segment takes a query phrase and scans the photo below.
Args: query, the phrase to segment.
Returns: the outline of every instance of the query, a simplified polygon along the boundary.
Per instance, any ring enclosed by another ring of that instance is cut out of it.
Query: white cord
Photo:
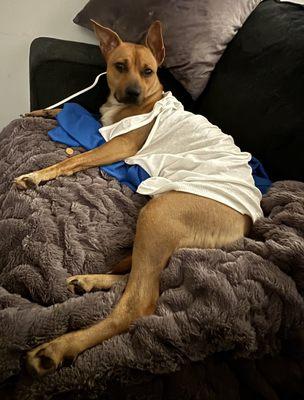
[[[104,72],[96,76],[95,80],[92,85],[79,91],[80,92],[75,93],[64,99],[46,108],[48,110],[55,108],[61,105],[77,96],[82,94],[91,89],[97,84],[99,79],[101,76],[106,74],[106,72]]]

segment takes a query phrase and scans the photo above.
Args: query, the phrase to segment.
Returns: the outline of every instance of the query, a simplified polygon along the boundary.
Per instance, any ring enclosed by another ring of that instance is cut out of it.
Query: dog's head
[[[157,75],[157,67],[162,64],[165,54],[161,25],[159,21],[154,22],[150,27],[146,36],[145,45],[133,44],[134,43],[123,42],[115,32],[108,28],[104,27],[92,20],[95,33],[100,43],[100,49],[107,63],[107,81],[112,94],[118,102],[122,103],[139,105],[143,103],[145,99],[152,95],[161,87]]]

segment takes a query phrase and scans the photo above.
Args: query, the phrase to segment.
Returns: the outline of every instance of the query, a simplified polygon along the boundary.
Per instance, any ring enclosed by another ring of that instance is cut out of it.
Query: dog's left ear
[[[149,28],[146,38],[146,45],[152,52],[159,66],[163,63],[165,56],[165,49],[162,34],[162,29],[160,21],[154,21]]]
[[[112,30],[101,25],[95,21],[91,19],[91,23],[93,24],[94,32],[100,43],[99,45],[102,53],[106,60],[107,60],[108,54],[122,43],[122,41],[116,32],[112,31]]]

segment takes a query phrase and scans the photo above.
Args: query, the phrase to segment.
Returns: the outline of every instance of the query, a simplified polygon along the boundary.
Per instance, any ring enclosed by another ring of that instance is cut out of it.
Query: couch
[[[298,5],[267,0],[258,6],[229,45],[213,72],[207,87],[195,103],[189,95],[167,70],[160,68],[159,75],[166,90],[171,90],[187,109],[204,115],[226,133],[230,134],[241,148],[250,152],[262,162],[272,181],[289,180],[304,182],[303,134],[304,124],[303,106],[304,102],[304,8]],[[104,399],[254,399],[304,399],[304,328],[300,325],[295,334],[290,336],[279,352],[251,358],[230,358],[230,351],[222,351],[201,361],[186,361],[180,370],[166,374],[158,373],[144,375],[142,371],[135,369],[119,379],[119,368],[108,382],[106,390],[97,398]],[[31,110],[43,108],[92,83],[96,75],[105,69],[97,46],[49,38],[38,38],[33,41],[30,51],[30,76]],[[74,100],[96,114],[109,93],[104,76],[93,90],[80,96]],[[10,399],[16,395],[15,390],[18,380],[23,379],[16,398],[21,398],[20,390],[28,385],[28,377],[8,375],[8,380],[2,383],[3,395]],[[53,399],[92,398],[80,388],[77,392],[66,393],[63,397],[54,389],[53,393],[40,397]]]

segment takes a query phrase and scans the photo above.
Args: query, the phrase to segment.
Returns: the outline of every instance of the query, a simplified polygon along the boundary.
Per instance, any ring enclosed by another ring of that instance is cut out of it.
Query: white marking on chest
[[[105,126],[110,125],[114,123],[114,118],[115,114],[119,112],[123,108],[127,106],[123,103],[118,102],[114,97],[114,96],[110,95],[106,103],[101,106],[100,111],[102,116],[101,119],[103,125]]]

